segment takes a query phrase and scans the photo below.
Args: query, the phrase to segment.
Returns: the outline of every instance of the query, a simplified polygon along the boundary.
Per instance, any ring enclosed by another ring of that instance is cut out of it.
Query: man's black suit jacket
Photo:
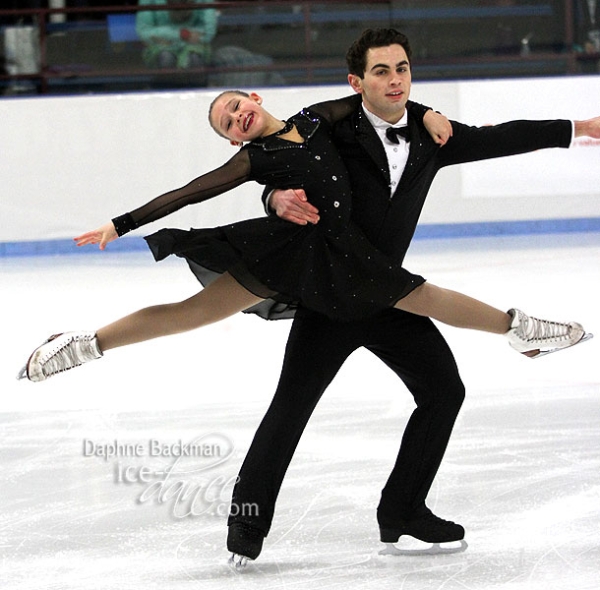
[[[444,147],[439,147],[433,140],[418,117],[410,117],[410,102],[408,108],[408,123],[411,135],[409,158],[404,172],[394,194],[390,198],[390,184],[389,169],[384,148],[373,127],[364,114],[361,106],[350,116],[335,124],[333,138],[348,169],[353,191],[353,218],[373,244],[399,261],[403,260],[412,238],[428,192],[437,172],[444,166],[523,153],[545,148],[570,146],[572,131],[572,122],[565,120],[541,121],[515,121],[487,127],[472,127],[452,121],[453,135]]]

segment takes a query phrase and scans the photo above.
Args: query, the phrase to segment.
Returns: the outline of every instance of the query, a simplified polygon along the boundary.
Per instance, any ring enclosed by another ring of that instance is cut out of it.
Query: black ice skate
[[[231,523],[228,528],[227,547],[232,554],[229,560],[230,566],[239,571],[244,569],[247,565],[249,561],[253,561],[260,555],[262,548],[265,535],[262,531],[250,525],[241,522]]]
[[[465,551],[468,546],[464,539],[465,531],[461,525],[439,518],[430,512],[412,520],[401,521],[393,527],[380,527],[380,536],[381,542],[386,543],[386,548],[380,551],[379,555],[417,555],[432,554],[455,553]],[[394,545],[403,536],[408,536],[429,545],[420,545],[404,549],[399,548]]]
[[[512,316],[511,326],[506,335],[509,341],[510,346],[519,352],[531,358],[538,358],[570,347],[590,339],[593,335],[585,332],[584,328],[579,323],[573,322],[559,322],[544,320],[532,317],[517,309],[512,309],[507,312]]]

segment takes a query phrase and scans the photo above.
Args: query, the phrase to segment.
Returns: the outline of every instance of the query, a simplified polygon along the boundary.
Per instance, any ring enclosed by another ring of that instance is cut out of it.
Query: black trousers
[[[431,320],[390,308],[367,320],[348,322],[337,322],[307,310],[300,310],[295,317],[287,343],[280,380],[273,400],[257,431],[240,471],[234,490],[228,524],[244,522],[260,529],[267,535],[272,522],[276,501],[284,476],[307,422],[323,393],[349,355],[359,347],[365,347],[378,357],[399,376],[414,398],[416,406],[406,426],[395,465],[382,492],[376,516],[381,527],[393,527],[398,520],[414,517],[427,510],[425,500],[441,462],[465,393],[454,358],[445,340]]]

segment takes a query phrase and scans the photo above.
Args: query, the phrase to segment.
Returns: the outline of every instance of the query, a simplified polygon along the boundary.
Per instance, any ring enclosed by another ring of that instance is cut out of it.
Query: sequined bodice
[[[250,178],[264,184],[284,189],[289,188],[304,188],[309,201],[319,210],[322,228],[330,233],[337,233],[345,228],[350,220],[351,210],[351,189],[346,168],[331,141],[328,126],[326,122],[310,115],[309,111],[303,111],[292,118],[300,134],[306,140],[302,143],[296,143],[274,136],[247,146],[251,164]]]

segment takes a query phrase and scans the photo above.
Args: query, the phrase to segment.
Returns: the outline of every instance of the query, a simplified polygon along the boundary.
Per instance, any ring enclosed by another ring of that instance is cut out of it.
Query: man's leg
[[[417,406],[409,420],[404,433],[396,462],[382,493],[377,515],[381,530],[399,531],[406,522],[429,518],[431,514],[424,503],[441,463],[457,416],[464,399],[464,388],[453,356],[443,337],[430,319],[391,309],[390,312],[379,316],[373,326],[372,343],[365,346],[380,358],[400,377],[414,397]],[[447,532],[452,536],[461,536],[459,529],[449,527]],[[439,542],[451,539],[421,539]]]
[[[240,471],[233,493],[231,510],[228,522],[229,527],[228,548],[235,553],[240,553],[254,559],[258,556],[263,537],[269,532],[280,487],[299,440],[312,413],[321,396],[347,357],[358,345],[361,324],[334,322],[318,314],[302,310],[295,318],[288,340],[280,380],[273,400],[257,431]],[[245,539],[249,536],[255,539],[253,556],[243,552]]]

